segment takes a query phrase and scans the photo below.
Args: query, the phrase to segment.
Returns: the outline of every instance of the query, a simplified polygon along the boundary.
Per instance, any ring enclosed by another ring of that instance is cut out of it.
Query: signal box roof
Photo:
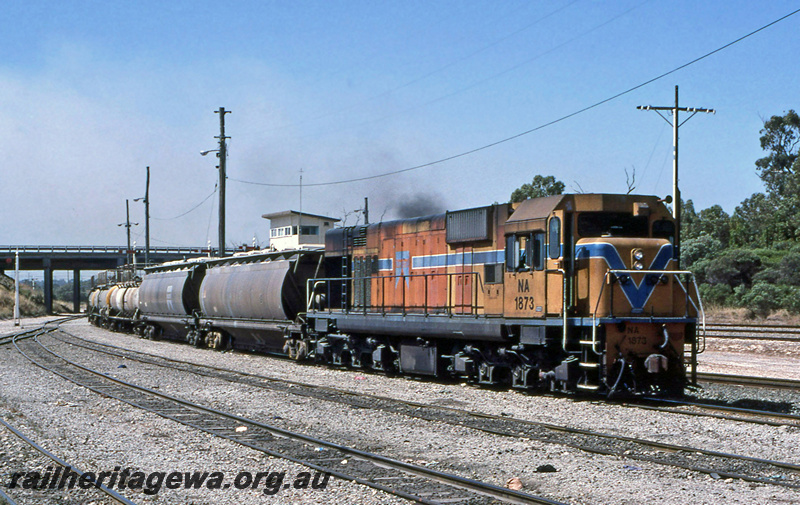
[[[293,215],[321,219],[335,222],[339,222],[341,220],[336,218],[327,216],[313,214],[291,210],[276,212],[262,215],[262,218],[269,219],[271,220],[276,218],[283,217],[291,216]]]

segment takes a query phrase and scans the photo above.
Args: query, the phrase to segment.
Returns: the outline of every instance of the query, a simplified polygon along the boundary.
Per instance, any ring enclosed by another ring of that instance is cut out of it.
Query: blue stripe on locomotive
[[[611,270],[627,270],[618,250],[612,245],[607,243],[592,243],[577,246],[576,251],[576,259],[587,259],[600,258],[604,259]],[[629,275],[627,283],[620,283],[620,287],[634,310],[642,310],[655,289],[657,282],[647,282],[648,278],[654,276],[658,279],[659,274],[651,274],[643,277],[637,286]],[[673,248],[671,244],[663,244],[647,270],[666,270],[672,258]]]

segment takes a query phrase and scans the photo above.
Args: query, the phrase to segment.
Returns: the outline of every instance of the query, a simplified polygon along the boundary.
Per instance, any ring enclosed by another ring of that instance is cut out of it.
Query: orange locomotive
[[[682,393],[688,364],[696,370],[697,324],[703,319],[702,306],[691,273],[676,270],[673,243],[676,227],[663,202],[654,196],[578,194],[531,199],[517,204],[502,204],[426,217],[336,229],[326,233],[325,277],[309,279],[305,332],[289,337],[285,350],[295,358],[313,354],[318,361],[411,374],[464,377],[482,384],[508,384],[517,388],[645,394]]]

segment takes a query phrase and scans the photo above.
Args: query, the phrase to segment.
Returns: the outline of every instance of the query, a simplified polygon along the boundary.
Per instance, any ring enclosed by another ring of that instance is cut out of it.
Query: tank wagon
[[[291,358],[395,373],[457,377],[488,385],[508,385],[515,388],[641,394],[677,394],[683,391],[687,363],[694,369],[698,350],[698,324],[703,321],[702,305],[691,272],[675,270],[674,223],[663,202],[654,196],[579,194],[530,199],[518,204],[500,204],[411,219],[333,229],[325,235],[325,248],[266,252],[161,265],[147,270],[140,287],[136,321],[145,336],[174,338],[219,349],[229,347],[286,354]]]
[[[297,320],[298,315],[305,310],[305,292],[306,280],[320,273],[322,266],[322,250],[311,249],[285,252],[259,251],[218,259],[204,259],[170,263],[147,269],[140,288],[141,330],[144,336],[151,338],[162,337],[186,341],[199,346],[203,345],[216,349],[231,347],[246,350],[266,352],[283,352],[287,337],[303,334],[302,322]]]
[[[138,291],[141,278],[134,270],[125,267],[114,270],[100,272],[95,280],[96,286],[89,294],[87,309],[89,320],[97,325],[114,330],[121,330],[130,331],[134,330],[137,324],[139,313]]]

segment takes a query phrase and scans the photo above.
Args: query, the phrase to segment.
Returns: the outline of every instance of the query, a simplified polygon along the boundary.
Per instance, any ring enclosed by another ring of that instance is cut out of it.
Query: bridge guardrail
[[[119,253],[134,252],[144,254],[145,249],[141,247],[132,248],[129,250],[124,246],[67,246],[45,245],[21,245],[19,246],[0,246],[0,254],[14,254],[18,251],[21,253],[77,253],[81,254],[88,253]],[[149,250],[150,254],[202,254],[215,253],[216,249],[210,249],[206,247],[151,247]]]

